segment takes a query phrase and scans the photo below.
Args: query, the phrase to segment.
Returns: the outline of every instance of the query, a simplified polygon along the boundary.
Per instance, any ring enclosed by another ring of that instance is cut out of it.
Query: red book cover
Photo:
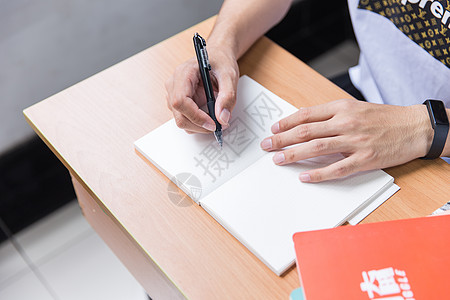
[[[450,215],[437,216],[340,227],[330,229],[297,233],[293,236],[297,260],[297,265],[306,300],[342,299],[383,300],[414,300],[450,299]]]

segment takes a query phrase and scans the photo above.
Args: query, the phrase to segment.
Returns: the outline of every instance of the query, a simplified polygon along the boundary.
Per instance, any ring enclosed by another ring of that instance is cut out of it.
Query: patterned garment
[[[356,36],[361,50],[359,65],[349,70],[352,82],[361,92],[369,102],[382,103],[398,105],[409,105],[422,103],[427,99],[438,99],[443,100],[447,108],[450,107],[450,0],[349,0],[349,7]]]
[[[390,20],[400,31],[426,51],[432,56],[448,67],[450,67],[450,36],[448,33],[450,26],[450,0],[433,1],[429,0],[425,1],[389,0],[360,0],[357,8],[368,10],[378,14]]]

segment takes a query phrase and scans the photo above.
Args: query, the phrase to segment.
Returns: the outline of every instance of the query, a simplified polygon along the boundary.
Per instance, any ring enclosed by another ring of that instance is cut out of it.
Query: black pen
[[[212,118],[216,125],[216,129],[214,135],[221,148],[223,144],[222,135],[222,128],[221,124],[217,121],[215,113],[215,98],[210,76],[211,65],[209,63],[208,55],[206,49],[206,43],[204,39],[196,32],[193,38],[194,46],[199,66],[199,68],[204,88],[207,101],[208,113],[211,118]]]

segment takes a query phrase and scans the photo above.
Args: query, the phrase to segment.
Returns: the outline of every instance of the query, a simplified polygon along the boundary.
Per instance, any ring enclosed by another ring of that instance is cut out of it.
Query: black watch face
[[[449,123],[447,116],[445,107],[442,101],[435,101],[431,100],[430,103],[430,107],[435,120],[434,120],[436,125],[448,125]]]

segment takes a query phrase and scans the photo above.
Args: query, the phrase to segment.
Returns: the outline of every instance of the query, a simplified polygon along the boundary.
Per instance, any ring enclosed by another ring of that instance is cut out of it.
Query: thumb
[[[232,76],[226,75],[221,76],[219,75],[217,79],[219,90],[216,101],[215,113],[217,119],[221,125],[228,125],[231,116],[231,112],[232,112],[236,103],[237,78],[233,78]]]

